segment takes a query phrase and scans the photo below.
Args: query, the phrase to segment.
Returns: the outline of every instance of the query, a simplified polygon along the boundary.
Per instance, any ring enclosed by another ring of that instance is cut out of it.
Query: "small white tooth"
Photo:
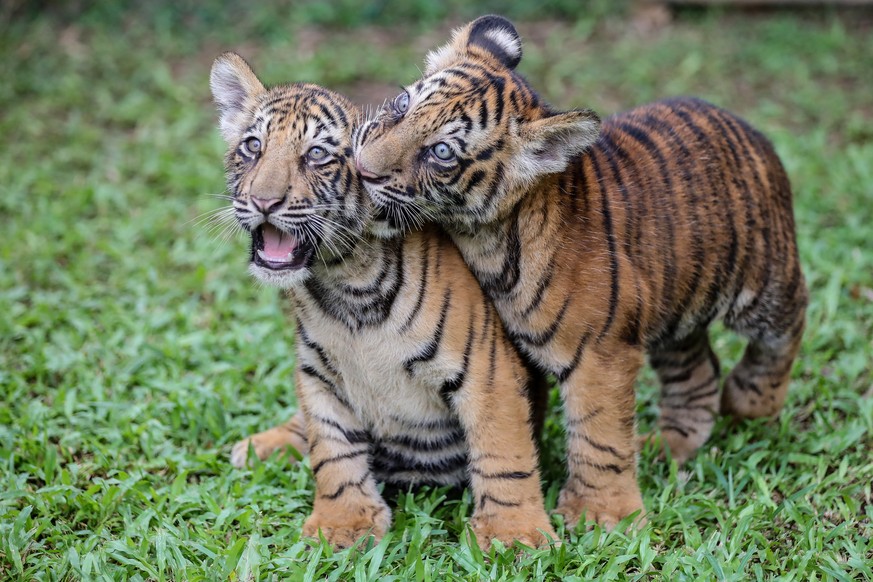
[[[262,250],[258,250],[258,254],[264,261],[271,262],[278,262],[277,259],[267,256],[265,252]]]
[[[275,263],[284,262],[288,262],[293,260],[293,253],[289,253],[284,259],[280,259],[272,257],[267,256],[264,250],[259,249],[257,252],[258,256],[265,261]]]

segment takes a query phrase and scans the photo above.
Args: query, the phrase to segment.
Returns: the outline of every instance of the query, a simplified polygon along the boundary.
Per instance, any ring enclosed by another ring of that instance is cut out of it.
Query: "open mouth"
[[[380,205],[375,207],[375,211],[373,217],[375,221],[384,222],[389,226],[393,228],[399,228],[398,213],[391,207],[387,205]]]
[[[255,265],[272,270],[295,270],[311,266],[316,248],[306,240],[280,230],[270,223],[263,223],[252,232],[252,261]]]

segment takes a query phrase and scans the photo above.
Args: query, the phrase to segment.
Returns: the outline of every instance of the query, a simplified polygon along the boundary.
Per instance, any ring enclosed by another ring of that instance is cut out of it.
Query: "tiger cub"
[[[303,525],[304,536],[317,537],[319,530],[333,546],[346,547],[368,533],[381,539],[390,525],[391,511],[377,489],[377,481],[404,487],[420,484],[471,485],[475,504],[471,527],[483,549],[496,538],[509,545],[515,540],[535,547],[554,537],[540,487],[534,425],[541,424],[548,386],[542,376],[530,373],[505,333],[493,305],[487,300],[449,237],[432,227],[407,237],[375,238],[366,231],[371,222],[384,234],[395,227],[390,220],[371,217],[372,205],[361,187],[352,158],[351,135],[361,113],[342,96],[312,84],[292,84],[266,89],[240,56],[228,52],[216,60],[211,71],[211,89],[219,112],[221,133],[230,147],[226,157],[227,180],[237,221],[251,236],[249,272],[260,282],[284,288],[296,314],[296,392],[302,415],[280,431],[278,440],[309,448],[316,489],[313,511]]]
[[[665,445],[680,463],[692,456],[710,434],[717,412],[748,418],[777,414],[785,401],[792,365],[801,343],[807,295],[797,253],[791,191],[785,171],[767,139],[736,116],[698,99],[673,99],[646,105],[601,121],[591,110],[558,111],[547,105],[515,70],[522,56],[519,36],[509,20],[486,15],[456,31],[450,43],[428,55],[425,76],[406,88],[360,131],[356,160],[369,195],[388,213],[425,212],[448,230],[484,290],[494,302],[511,338],[536,364],[559,379],[567,418],[569,478],[559,497],[559,510],[572,522],[584,515],[608,527],[644,508],[636,477],[634,383],[646,353],[660,380],[662,399],[659,427]],[[727,379],[719,397],[719,363],[709,344],[707,326],[717,318],[750,341],[742,360]]]

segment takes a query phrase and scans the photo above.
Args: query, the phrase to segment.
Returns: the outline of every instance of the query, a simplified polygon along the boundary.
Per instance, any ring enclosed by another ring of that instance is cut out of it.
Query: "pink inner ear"
[[[264,243],[264,254],[270,259],[285,260],[289,254],[293,253],[296,247],[296,241],[293,236],[278,229],[270,223],[265,223],[262,228]]]

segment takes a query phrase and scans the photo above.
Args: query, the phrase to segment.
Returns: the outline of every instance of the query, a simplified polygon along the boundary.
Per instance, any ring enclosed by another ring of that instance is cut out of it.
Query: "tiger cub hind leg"
[[[726,379],[721,400],[721,412],[739,418],[756,418],[776,415],[782,408],[786,398],[793,364],[799,351],[805,323],[805,312],[806,302],[804,294],[797,303],[795,312],[783,329],[759,329],[751,333],[736,324],[732,325],[740,333],[751,337],[740,362]],[[770,321],[767,317],[761,321]]]
[[[661,382],[661,396],[659,426],[661,444],[680,465],[692,457],[710,436],[719,410],[719,360],[711,348],[706,328],[700,328],[681,340],[656,347],[650,352],[650,362]]]
[[[241,468],[246,466],[249,459],[248,454],[251,447],[255,456],[260,460],[265,460],[277,451],[287,452],[290,463],[296,463],[297,459],[292,451],[296,451],[299,455],[304,456],[308,454],[309,448],[306,432],[306,424],[304,415],[302,410],[298,410],[292,418],[281,424],[250,436],[236,443],[232,449],[230,456],[230,462],[234,467]]]

